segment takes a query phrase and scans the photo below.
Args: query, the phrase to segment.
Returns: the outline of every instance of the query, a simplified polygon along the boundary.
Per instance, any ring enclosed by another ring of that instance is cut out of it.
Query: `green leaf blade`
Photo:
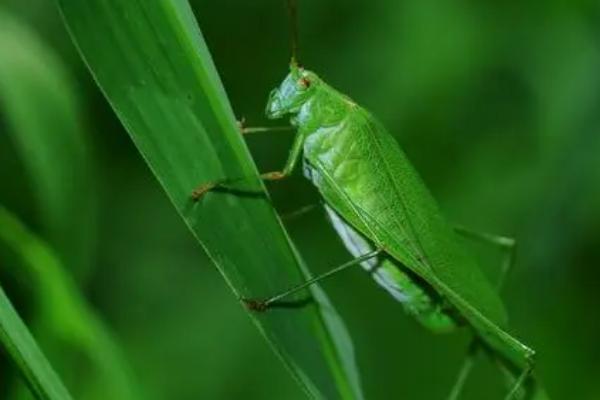
[[[41,350],[26,326],[21,319],[1,287],[0,288],[0,342],[20,372],[31,391],[37,399],[46,400],[70,400],[71,396]],[[0,206],[0,245],[12,248],[18,234],[14,231],[15,219]],[[35,253],[35,249],[30,249],[30,253]]]
[[[48,400],[68,400],[72,398],[37,345],[34,339],[12,305],[0,286],[0,340],[25,379],[32,392],[37,399]]]
[[[186,1],[141,2],[125,0],[96,1],[59,0],[65,21],[100,86],[178,211],[220,270],[238,297],[264,297],[304,279],[289,241],[269,201],[236,125],[234,116],[202,36]],[[341,346],[338,332],[345,329],[323,315],[320,307],[310,306],[302,309],[277,311],[252,316],[277,353],[313,398],[362,398],[350,346]],[[241,196],[230,193],[211,193],[196,205],[189,198],[196,185],[226,178],[247,178],[245,187],[256,194]]]

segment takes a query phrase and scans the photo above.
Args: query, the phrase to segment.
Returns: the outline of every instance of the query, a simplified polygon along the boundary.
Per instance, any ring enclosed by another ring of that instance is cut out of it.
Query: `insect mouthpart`
[[[283,115],[284,111],[281,105],[279,90],[274,88],[270,93],[265,112],[268,119],[275,119],[279,118]]]

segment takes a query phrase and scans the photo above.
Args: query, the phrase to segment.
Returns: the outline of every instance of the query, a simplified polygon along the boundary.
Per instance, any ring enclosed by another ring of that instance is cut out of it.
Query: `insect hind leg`
[[[513,268],[515,263],[516,257],[517,242],[514,238],[482,232],[478,232],[461,226],[456,226],[454,229],[456,233],[468,239],[480,242],[499,248],[505,253],[496,284],[499,291],[501,289],[507,276]]]
[[[513,374],[509,372],[509,379],[513,380],[512,386],[504,400],[514,400],[523,399],[527,394],[527,398],[533,398],[535,390],[534,383],[531,379],[535,363],[535,353],[532,349],[527,357],[527,363],[525,367],[515,379]],[[529,382],[532,385],[528,385]]]
[[[496,284],[498,291],[500,291],[507,276],[514,266],[516,257],[516,240],[513,238],[487,233],[474,231],[464,227],[458,226],[454,228],[456,233],[468,239],[484,243],[499,248],[505,253],[503,259]],[[481,344],[477,338],[473,338],[463,364],[460,369],[455,383],[447,399],[452,400],[458,399],[463,390],[474,363],[475,358],[481,349]],[[531,367],[528,373],[526,369],[521,375],[524,375],[521,382],[518,378],[511,392],[519,393],[519,388],[527,378],[531,371]]]
[[[466,355],[462,365],[460,369],[455,383],[447,399],[448,400],[457,400],[462,392],[466,383],[468,377],[474,365],[476,356],[478,355],[480,347],[480,343],[477,339],[473,339],[470,344]]]

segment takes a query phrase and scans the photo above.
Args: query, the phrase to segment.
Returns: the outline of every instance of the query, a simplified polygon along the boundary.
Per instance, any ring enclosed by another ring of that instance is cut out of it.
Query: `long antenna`
[[[288,11],[289,15],[290,25],[290,33],[291,55],[291,64],[294,66],[298,66],[298,61],[297,57],[298,49],[298,21],[297,4],[296,0],[287,0]]]

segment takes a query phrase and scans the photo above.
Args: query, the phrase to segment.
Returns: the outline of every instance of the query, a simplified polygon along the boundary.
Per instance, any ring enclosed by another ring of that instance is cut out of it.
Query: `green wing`
[[[525,366],[530,350],[502,330],[507,320],[505,309],[499,296],[479,268],[476,261],[461,245],[452,228],[442,215],[434,199],[392,136],[365,110],[356,107],[344,125],[354,139],[354,143],[345,153],[359,164],[354,167],[361,169],[360,177],[364,180],[343,185],[334,178],[335,171],[328,170],[324,165],[317,166],[322,175],[320,189],[327,203],[358,231],[383,248],[392,256],[423,278],[455,306],[483,340],[517,365]]]

